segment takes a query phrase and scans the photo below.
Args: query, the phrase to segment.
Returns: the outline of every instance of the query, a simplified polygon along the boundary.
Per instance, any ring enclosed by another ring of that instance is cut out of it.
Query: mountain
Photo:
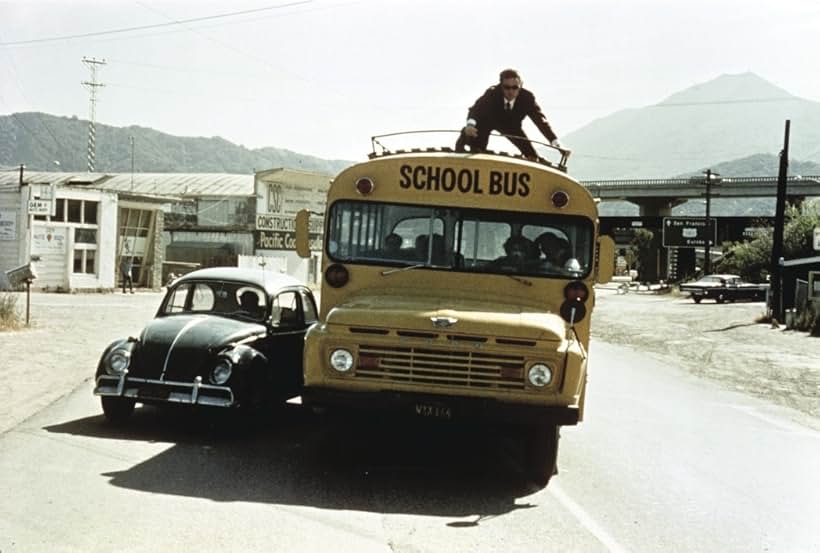
[[[777,154],[782,149],[785,120],[791,119],[790,156],[796,159],[820,162],[820,103],[799,98],[751,73],[724,75],[673,94],[657,104],[638,109],[622,110],[597,120],[563,137],[563,141],[573,150],[569,171],[578,179],[659,178],[668,177],[758,154]],[[771,174],[777,174],[776,163]]]
[[[715,164],[709,167],[713,172],[723,175],[736,177],[777,176],[779,172],[779,156],[772,154],[756,154],[742,158]],[[793,176],[799,175],[804,176],[820,176],[820,163],[811,161],[800,161],[789,158],[788,175]],[[702,176],[707,167],[681,174],[676,177],[685,177]]]
[[[569,166],[570,173],[578,179],[662,178],[702,171],[707,166],[729,177],[743,165],[753,174],[777,175],[777,163],[769,164],[757,155],[776,156],[782,148],[785,119],[791,119],[790,155],[794,160],[820,162],[820,103],[799,98],[751,73],[724,75],[675,93],[656,104],[642,108],[622,110],[592,122],[561,138],[573,151]],[[103,172],[131,172],[131,148],[130,137],[134,137],[134,167],[136,172],[207,172],[248,173],[266,168],[283,167],[335,174],[353,162],[341,160],[326,160],[278,148],[249,149],[218,137],[179,137],[137,126],[122,128],[97,124],[96,170]],[[85,171],[88,122],[74,117],[61,117],[40,113],[19,113],[0,117],[0,166],[14,166],[23,163],[33,170],[56,170],[55,160],[59,160],[62,171]],[[721,164],[732,161],[733,166],[720,170]]]
[[[246,174],[259,170],[281,167],[335,174],[354,162],[343,160],[329,160],[272,147],[249,149],[218,137],[178,137],[147,128],[136,126],[122,128],[97,123],[96,128],[96,172],[131,172],[131,136],[134,141],[134,168],[136,172],[207,173],[223,173]],[[87,167],[86,157],[88,134],[88,121],[72,117],[60,117],[42,113],[28,112],[0,117],[0,166],[16,166],[22,163],[32,170],[86,171]]]

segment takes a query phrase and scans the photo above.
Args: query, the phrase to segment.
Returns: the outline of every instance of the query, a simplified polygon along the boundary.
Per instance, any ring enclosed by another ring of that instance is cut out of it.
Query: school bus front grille
[[[455,351],[446,349],[360,345],[358,363],[355,374],[358,379],[397,383],[418,383],[473,388],[524,389],[524,358],[519,356],[470,351]]]

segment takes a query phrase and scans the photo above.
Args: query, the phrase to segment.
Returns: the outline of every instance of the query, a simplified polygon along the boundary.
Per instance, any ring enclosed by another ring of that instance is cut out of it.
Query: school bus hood
[[[566,325],[559,315],[493,301],[435,296],[360,294],[334,307],[327,315],[327,324],[367,329],[382,329],[430,332],[443,332],[449,334],[502,337],[536,340],[561,341],[566,335]]]

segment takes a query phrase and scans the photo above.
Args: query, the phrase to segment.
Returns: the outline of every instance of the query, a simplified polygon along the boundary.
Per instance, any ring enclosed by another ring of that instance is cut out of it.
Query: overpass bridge
[[[653,232],[653,254],[644,277],[648,280],[654,280],[685,277],[694,273],[699,252],[692,248],[669,248],[662,245],[663,218],[671,215],[672,208],[691,199],[703,199],[706,195],[706,176],[686,178],[601,180],[586,180],[581,182],[595,198],[605,201],[625,201],[639,205],[639,217],[601,216],[601,233],[610,234],[621,247],[628,244],[636,229],[641,228]],[[709,189],[709,198],[735,198],[776,197],[778,177],[718,177],[712,177]],[[729,241],[741,241],[751,238],[759,227],[773,227],[774,217],[713,217],[717,238],[716,251],[720,250],[720,244]],[[798,203],[809,197],[820,197],[820,176],[792,176],[787,179],[787,202]]]
[[[585,180],[581,182],[593,196],[603,201],[626,201],[639,205],[640,215],[649,217],[671,215],[671,209],[689,199],[705,197],[706,181],[705,177],[686,178],[601,180]],[[720,197],[748,198],[759,197],[777,197],[777,177],[718,177],[711,178],[710,194],[711,198]],[[790,176],[787,181],[787,201],[794,203],[799,202],[808,197],[820,197],[820,176]]]

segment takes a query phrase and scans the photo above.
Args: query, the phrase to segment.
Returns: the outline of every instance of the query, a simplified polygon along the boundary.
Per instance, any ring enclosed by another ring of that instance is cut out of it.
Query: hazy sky
[[[816,0],[667,0],[393,1],[389,0],[201,1],[114,0],[83,3],[78,1],[0,0],[0,114],[31,111],[88,118],[89,92],[81,83],[91,78],[83,57],[107,60],[99,73],[97,122],[118,126],[138,125],[181,136],[218,136],[248,147],[274,146],[326,158],[361,160],[369,153],[371,135],[407,130],[461,128],[468,107],[506,66],[520,70],[526,87],[534,91],[559,137],[613,111],[653,104],[678,91],[724,74],[750,71],[800,97],[820,102],[820,2]],[[454,135],[437,137],[435,146],[454,143]]]

